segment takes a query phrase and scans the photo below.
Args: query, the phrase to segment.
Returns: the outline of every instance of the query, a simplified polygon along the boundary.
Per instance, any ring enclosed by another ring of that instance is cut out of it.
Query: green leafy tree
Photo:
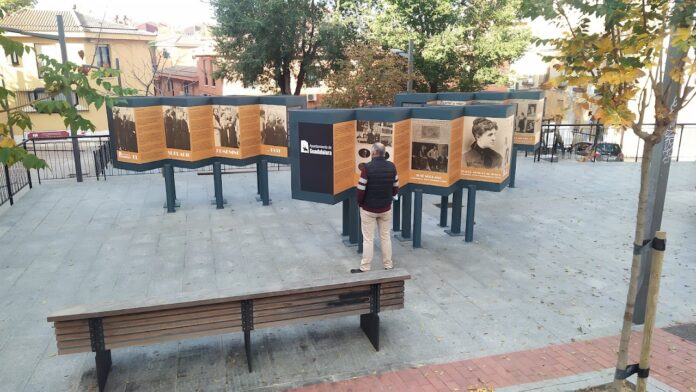
[[[348,108],[358,106],[393,106],[394,96],[403,90],[408,80],[407,67],[407,61],[403,58],[388,51],[383,50],[378,44],[369,42],[349,47],[346,52],[345,59],[340,62],[338,70],[327,77],[325,82],[329,90],[323,102],[327,106]],[[415,77],[422,81],[422,77]]]
[[[79,131],[95,131],[95,126],[81,115],[76,108],[64,100],[52,100],[61,93],[68,97],[73,92],[88,105],[93,105],[98,109],[105,105],[110,106],[119,100],[111,95],[133,95],[136,90],[120,88],[107,80],[118,75],[118,71],[105,68],[95,68],[88,65],[79,65],[71,62],[61,63],[44,55],[38,55],[42,65],[39,70],[47,96],[21,106],[10,106],[9,101],[17,95],[8,88],[0,86],[0,107],[4,117],[0,122],[0,164],[10,166],[21,161],[26,168],[46,168],[46,162],[29,153],[22,147],[17,145],[11,134],[14,127],[23,130],[30,130],[32,126],[31,118],[21,109],[31,105],[38,113],[59,115],[62,119],[65,126],[71,130],[73,137]],[[0,29],[0,44],[6,56],[14,55],[21,57],[34,49],[12,40],[4,35],[4,30]],[[0,11],[0,18],[5,14]],[[91,83],[97,84],[96,89]]]
[[[517,13],[522,0],[471,0],[463,2],[447,0],[384,0],[377,9],[369,34],[388,48],[407,48],[409,38],[414,40],[414,66],[424,75],[431,93],[444,89],[477,90],[486,85],[505,83],[507,79],[504,66],[520,57],[531,41],[529,30],[519,24]]]
[[[28,8],[32,7],[36,5],[37,0],[0,0],[0,9],[3,9],[7,13],[11,13],[20,9],[24,8]]]
[[[333,2],[322,0],[212,0],[212,5],[217,21],[213,31],[219,56],[217,76],[241,81],[246,85],[257,85],[268,91],[276,90],[283,94],[299,94],[306,83],[313,84],[322,79],[342,57],[344,47],[354,39],[359,2]],[[295,80],[294,92],[291,86],[291,80]]]
[[[694,97],[696,67],[694,63],[694,49],[696,45],[695,15],[696,0],[671,1],[667,0],[616,0],[599,2],[587,0],[545,0],[540,3],[530,1],[531,7],[526,9],[532,17],[535,13],[555,21],[567,31],[561,38],[540,41],[555,48],[558,54],[547,58],[560,73],[560,77],[551,81],[549,87],[563,82],[586,91],[588,86],[595,86],[594,95],[584,93],[580,103],[587,108],[591,106],[597,107],[593,115],[606,126],[613,126],[622,130],[630,129],[644,142],[634,240],[635,247],[641,247],[645,238],[652,238],[655,233],[646,233],[646,214],[650,189],[649,172],[655,145],[669,137],[672,141],[678,114]],[[625,369],[628,361],[628,350],[640,271],[641,253],[636,253],[632,260],[631,273],[616,368]],[[653,109],[655,126],[652,130],[645,127],[646,111],[651,105]],[[662,152],[664,159],[671,159],[671,147]],[[620,388],[620,380],[615,380],[615,389]]]

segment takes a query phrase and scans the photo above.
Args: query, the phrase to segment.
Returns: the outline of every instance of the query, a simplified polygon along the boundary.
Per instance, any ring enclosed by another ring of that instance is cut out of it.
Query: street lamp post
[[[405,52],[401,49],[395,48],[390,49],[390,52],[405,58],[408,60],[408,65],[407,69],[408,75],[407,88],[407,92],[412,92],[413,88],[413,40],[409,38],[408,46],[408,50],[409,51]]]

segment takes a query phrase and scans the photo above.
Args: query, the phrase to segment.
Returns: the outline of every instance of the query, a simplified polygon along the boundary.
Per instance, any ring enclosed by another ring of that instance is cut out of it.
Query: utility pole
[[[75,132],[71,128],[71,138],[75,169],[77,182],[83,182],[79,141]],[[61,60],[64,65],[68,62],[67,50],[65,38],[63,15],[56,15],[57,26],[58,30],[58,38],[61,54]],[[73,98],[71,86],[66,86],[63,93],[67,102],[74,107],[75,103]]]
[[[411,93],[413,90],[413,39],[409,39],[408,46],[408,77],[407,92]]]

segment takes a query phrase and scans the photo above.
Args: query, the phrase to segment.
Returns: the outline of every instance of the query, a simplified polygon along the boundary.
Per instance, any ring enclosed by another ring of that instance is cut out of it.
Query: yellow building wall
[[[138,79],[148,82],[152,77],[151,60],[148,43],[154,36],[130,36],[111,34],[103,34],[98,39],[96,35],[90,36],[66,36],[66,43],[69,61],[79,64],[91,64],[97,44],[106,44],[110,45],[111,66],[115,67],[115,59],[119,58],[121,71],[121,79],[123,87],[135,88],[141,93],[145,87]],[[7,89],[21,93],[43,87],[43,81],[38,78],[37,60],[35,52],[32,51],[23,55],[18,66],[14,66],[8,56],[0,56],[0,69]],[[62,118],[56,115],[28,113],[33,125],[32,131],[66,130]],[[79,112],[82,116],[91,121],[95,126],[97,131],[103,131],[108,129],[105,107],[98,110],[93,106],[89,106],[89,110]],[[29,46],[36,44],[47,44],[53,58],[60,59],[60,50],[57,42],[35,38],[6,35],[12,39]],[[17,105],[15,98],[9,97],[10,108]],[[111,78],[110,83],[117,85],[117,78]],[[82,60],[79,55],[80,50],[84,51],[85,56]],[[6,121],[6,115],[1,115],[0,120]]]

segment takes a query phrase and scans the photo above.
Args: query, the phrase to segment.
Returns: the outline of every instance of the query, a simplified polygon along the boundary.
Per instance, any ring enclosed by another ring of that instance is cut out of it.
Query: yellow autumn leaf
[[[12,148],[16,146],[16,145],[15,141],[11,138],[7,137],[4,137],[0,139],[0,147],[5,148]]]
[[[607,53],[611,51],[613,48],[613,44],[610,37],[604,37],[594,43],[594,45],[598,50],[599,51],[603,53]]]
[[[675,82],[681,83],[683,79],[684,74],[682,69],[678,68],[672,68],[670,71],[670,78]]]
[[[681,28],[677,28],[673,35],[673,43],[675,44],[686,41],[689,39],[692,34],[692,31],[690,27],[679,27]]]

